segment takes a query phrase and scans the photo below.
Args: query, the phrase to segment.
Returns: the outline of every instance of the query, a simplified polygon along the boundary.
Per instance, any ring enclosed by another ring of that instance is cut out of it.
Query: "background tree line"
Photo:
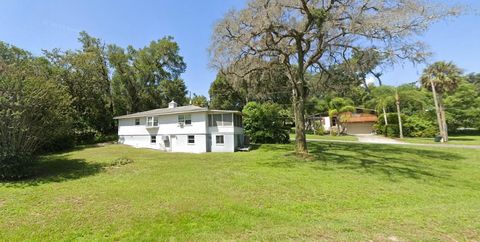
[[[465,75],[461,69],[451,62],[437,62],[426,67],[421,77],[417,80],[398,86],[392,86],[383,84],[380,77],[382,72],[374,65],[360,71],[350,72],[351,66],[335,66],[328,78],[323,77],[321,73],[308,76],[309,92],[309,97],[306,103],[306,117],[317,115],[335,117],[339,123],[338,130],[331,130],[331,134],[339,135],[343,132],[342,123],[348,120],[348,115],[343,115],[353,112],[356,107],[375,110],[379,117],[378,121],[374,128],[377,133],[392,137],[433,137],[437,135],[448,141],[448,133],[473,132],[480,129],[480,74],[472,73]],[[251,91],[247,96],[240,87],[236,86],[237,78],[224,77],[220,72],[218,78],[213,82],[210,91],[211,101],[210,106],[216,108],[235,108],[241,111],[244,105],[248,106],[248,112],[244,112],[244,118],[247,123],[246,130],[252,140],[269,143],[274,142],[289,142],[284,139],[268,139],[275,133],[283,135],[289,132],[293,124],[293,115],[291,103],[291,95],[287,92],[281,91],[289,88],[288,83],[274,78],[262,81],[271,83],[272,90],[265,89],[258,93]],[[305,132],[320,134],[325,133],[320,125],[310,125]],[[366,77],[376,73],[378,82],[374,83],[366,83]],[[260,124],[257,120],[277,120],[269,125]],[[254,83],[259,80],[244,80],[245,76],[242,80],[249,83]],[[433,94],[432,81],[435,85],[437,94]],[[274,112],[264,112],[265,108],[278,111]],[[257,87],[246,90],[259,90]],[[215,96],[220,100],[215,102]],[[273,93],[262,97],[266,93]]]
[[[68,148],[78,144],[115,139],[115,130],[114,116],[156,108],[166,107],[169,101],[173,100],[182,105],[188,103],[187,89],[180,75],[186,70],[186,65],[179,53],[179,47],[172,37],[167,37],[154,41],[142,48],[127,47],[123,48],[113,44],[107,44],[85,32],[81,32],[78,40],[82,47],[75,50],[45,50],[41,56],[36,56],[15,46],[0,42],[0,178],[18,178],[29,175],[32,171],[31,167],[37,154],[47,151],[54,151]],[[204,104],[205,97],[193,97],[197,100],[202,99]]]

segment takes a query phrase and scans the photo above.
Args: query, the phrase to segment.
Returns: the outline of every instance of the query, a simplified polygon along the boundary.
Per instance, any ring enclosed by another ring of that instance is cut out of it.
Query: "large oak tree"
[[[308,93],[306,74],[313,72],[328,72],[329,67],[343,63],[351,57],[353,52],[368,49],[378,51],[391,63],[401,59],[407,59],[416,62],[423,61],[426,55],[425,45],[413,37],[425,31],[433,23],[448,16],[458,14],[457,9],[421,0],[255,0],[251,0],[243,10],[231,10],[216,24],[212,40],[211,51],[212,65],[219,69],[226,69],[230,66],[249,58],[259,58],[266,61],[253,63],[236,69],[236,75],[245,75],[252,71],[264,68],[260,63],[276,62],[283,65],[290,82],[295,120],[297,153],[307,153],[304,111]]]
[[[167,106],[169,102],[173,100],[182,105],[186,104],[187,100],[186,96],[187,92],[185,82],[179,77],[186,69],[186,65],[180,53],[180,48],[172,37],[165,37],[156,41],[152,41],[149,45],[139,49],[129,46],[125,49],[115,45],[108,45],[108,51],[109,63],[113,70],[112,83],[112,90],[114,98],[115,108],[115,115],[120,115],[132,112],[138,112]]]

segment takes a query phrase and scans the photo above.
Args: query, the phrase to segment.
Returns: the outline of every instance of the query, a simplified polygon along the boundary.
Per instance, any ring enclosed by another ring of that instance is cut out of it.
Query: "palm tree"
[[[400,97],[398,91],[398,89],[395,89],[395,101],[396,105],[397,113],[399,128],[399,138],[402,139],[404,138],[403,133],[403,128],[401,116],[400,105]]]
[[[354,104],[352,100],[345,98],[340,98],[339,97],[332,99],[329,103],[329,109],[328,113],[331,120],[330,122],[333,123],[333,119],[336,118],[337,124],[336,123],[337,129],[337,136],[341,135],[344,131],[344,123],[347,122],[351,115],[355,110]],[[330,134],[332,135],[332,130],[330,130]]]
[[[431,91],[433,95],[436,111],[440,134],[442,138],[442,142],[448,142],[448,133],[442,96],[445,93],[455,90],[462,79],[462,70],[455,65],[451,62],[441,61],[434,63],[425,69],[420,79],[422,86]]]
[[[387,108],[393,104],[395,103],[395,90],[393,87],[389,86],[380,86],[375,88],[371,91],[372,99],[369,103],[369,106],[375,107],[378,113],[382,112],[384,118],[385,126],[386,128],[388,124],[387,113]]]
[[[398,121],[399,127],[399,134],[400,138],[403,138],[403,126],[401,116],[401,111],[400,109],[401,103],[413,103],[416,105],[421,106],[422,111],[424,109],[425,103],[423,99],[424,94],[416,87],[412,85],[408,84],[404,85],[402,85],[396,88],[395,89],[395,101],[397,112]]]

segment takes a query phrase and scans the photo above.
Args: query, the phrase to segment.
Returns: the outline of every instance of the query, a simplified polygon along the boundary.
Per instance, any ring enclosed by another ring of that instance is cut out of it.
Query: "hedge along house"
[[[242,125],[242,119],[240,111],[216,110],[190,105],[177,107],[176,103],[172,101],[167,108],[157,109],[115,117],[118,122],[118,129],[119,143],[141,148],[150,148],[164,151],[177,152],[199,153],[208,152],[233,152],[244,145],[244,131]]]

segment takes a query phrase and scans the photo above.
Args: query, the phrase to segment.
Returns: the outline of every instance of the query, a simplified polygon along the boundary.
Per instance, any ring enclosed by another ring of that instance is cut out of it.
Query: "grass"
[[[358,140],[355,136],[347,135],[335,136],[337,135],[318,135],[308,134],[306,135],[307,139],[312,139],[327,140],[331,140],[348,141],[358,141]],[[290,134],[290,138],[293,139],[295,139],[295,134]]]
[[[34,179],[18,182],[0,183],[0,241],[34,240],[39,241],[73,240],[77,241],[158,240],[202,241],[223,240],[365,240],[383,241],[390,240],[480,240],[480,150],[453,148],[444,149],[379,145],[311,142],[309,146],[312,155],[306,160],[299,159],[291,153],[293,145],[263,145],[248,153],[173,154],[118,145],[84,148],[69,152],[45,156],[35,169],[39,175]]]
[[[480,135],[449,135],[449,140],[446,144],[467,145],[479,145],[480,147]],[[435,143],[433,138],[405,138],[401,140],[410,143],[431,144],[442,144],[437,142],[436,141]]]

